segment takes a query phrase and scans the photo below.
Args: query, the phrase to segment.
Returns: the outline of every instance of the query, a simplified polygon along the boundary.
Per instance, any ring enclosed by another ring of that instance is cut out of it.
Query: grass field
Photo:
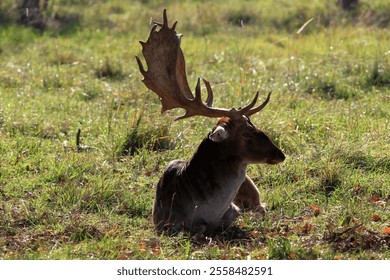
[[[345,12],[333,1],[202,1],[94,1],[52,0],[46,10],[47,28],[43,31],[15,24],[17,9],[11,0],[0,2],[0,259],[390,259],[390,3],[384,0],[360,1],[360,7]],[[162,8],[167,8],[169,19],[178,21],[178,33],[183,33],[182,46],[186,59],[189,84],[194,89],[197,76],[207,78],[214,88],[216,107],[243,106],[259,90],[263,101],[268,91],[273,90],[271,102],[262,112],[252,118],[253,122],[267,133],[287,155],[286,161],[278,166],[252,165],[247,172],[258,186],[268,211],[264,218],[249,212],[240,217],[232,228],[215,236],[160,236],[153,231],[151,212],[156,183],[169,161],[179,158],[188,159],[217,120],[199,117],[173,122],[179,110],[160,115],[161,106],[156,96],[143,85],[134,57],[142,52],[138,41],[148,39],[150,18],[161,20]],[[298,35],[297,30],[312,17],[311,21]]]

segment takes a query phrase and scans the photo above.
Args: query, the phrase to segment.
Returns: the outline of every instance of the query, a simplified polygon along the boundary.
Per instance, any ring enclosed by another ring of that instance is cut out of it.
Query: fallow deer
[[[261,105],[254,107],[258,98],[258,92],[250,104],[238,110],[233,108],[229,109],[212,108],[213,92],[209,82],[203,79],[208,94],[205,104],[201,98],[201,92],[200,79],[198,78],[194,96],[189,87],[186,76],[184,55],[180,47],[181,36],[175,32],[176,22],[169,28],[166,10],[163,11],[163,23],[155,23],[146,42],[141,42],[143,55],[149,70],[145,69],[140,59],[136,57],[140,71],[143,76],[143,82],[147,87],[158,95],[162,104],[162,112],[175,108],[185,108],[185,114],[175,120],[196,116],[215,117],[220,118],[217,124],[202,142],[191,159],[186,161],[178,160],[171,161],[158,183],[152,212],[154,225],[157,232],[165,232],[176,233],[183,230],[191,233],[204,232],[210,233],[227,228],[243,209],[251,209],[264,212],[257,187],[246,174],[246,168],[248,164],[257,163],[275,164],[284,161],[285,155],[265,134],[251,123],[249,117],[263,109],[270,100],[270,94]]]

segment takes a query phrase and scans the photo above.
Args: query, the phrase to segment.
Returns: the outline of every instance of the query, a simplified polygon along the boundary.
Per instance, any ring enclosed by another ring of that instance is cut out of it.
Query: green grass
[[[362,1],[360,9],[349,12],[341,11],[334,2],[314,1],[227,1],[168,1],[163,5],[158,1],[141,1],[127,4],[122,1],[50,1],[48,15],[55,15],[45,31],[41,32],[12,23],[17,11],[12,0],[0,2],[0,259],[248,259],[389,259],[390,236],[383,231],[390,226],[390,65],[389,4],[385,1]],[[264,95],[272,89],[272,100],[266,109],[251,119],[285,151],[288,160],[277,166],[255,165],[249,167],[248,172],[258,186],[268,211],[265,217],[245,212],[230,230],[213,237],[159,236],[152,230],[151,211],[156,183],[169,161],[179,158],[187,160],[216,121],[199,117],[173,122],[179,111],[160,115],[160,104],[155,94],[148,91],[143,84],[134,57],[142,51],[138,41],[148,38],[150,18],[160,19],[164,6],[171,20],[179,20],[178,33],[184,33],[182,45],[186,58],[190,86],[194,89],[197,76],[207,78],[214,88],[216,107],[243,106],[259,89]],[[295,32],[310,18],[315,18],[299,35]],[[76,135],[80,129],[80,141],[76,144]]]

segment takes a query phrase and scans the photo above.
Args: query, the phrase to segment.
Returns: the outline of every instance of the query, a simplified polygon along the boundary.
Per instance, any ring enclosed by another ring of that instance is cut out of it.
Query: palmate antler
[[[186,111],[183,116],[176,118],[176,120],[198,115],[209,117],[221,117],[226,116],[235,119],[241,118],[243,115],[248,116],[255,114],[265,107],[270,98],[270,93],[265,101],[257,107],[253,108],[257,101],[258,97],[258,91],[252,102],[248,105],[241,109],[237,110],[233,108],[229,109],[212,108],[213,98],[213,92],[208,81],[203,79],[208,94],[205,104],[201,98],[200,78],[198,78],[194,97],[188,85],[185,69],[185,61],[183,53],[180,47],[180,36],[176,33],[175,29],[177,21],[169,29],[166,11],[164,8],[163,15],[163,23],[155,23],[146,42],[140,42],[142,46],[142,52],[149,70],[145,70],[140,59],[136,57],[140,70],[144,78],[143,81],[145,85],[159,96],[162,104],[162,112],[175,108],[182,108]],[[158,26],[161,29],[157,30]]]

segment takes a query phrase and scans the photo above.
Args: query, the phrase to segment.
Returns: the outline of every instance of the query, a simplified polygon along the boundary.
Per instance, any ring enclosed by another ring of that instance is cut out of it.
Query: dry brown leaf
[[[257,230],[253,230],[248,234],[252,237],[255,237],[256,238],[260,236],[260,234]]]
[[[157,255],[161,253],[161,248],[160,247],[156,247],[152,249],[152,253],[153,255]]]
[[[23,156],[28,157],[29,155],[29,150],[28,149],[22,152],[22,154]]]
[[[356,217],[352,218],[352,222],[356,224],[358,224],[360,220],[359,218],[354,218]]]
[[[292,182],[295,183],[299,182],[301,180],[297,177],[293,178],[292,177]]]
[[[240,222],[239,226],[240,224],[240,227],[244,228],[247,227],[247,224],[243,222]]]
[[[153,249],[155,248],[159,248],[159,242],[155,240],[150,240],[148,244],[149,247]]]
[[[313,225],[306,223],[301,229],[302,233],[307,234],[309,234],[312,229],[313,229]]]
[[[374,203],[380,201],[381,199],[379,196],[375,195],[373,195],[370,200],[371,203]]]
[[[140,251],[146,251],[146,249],[147,249],[145,244],[144,243],[140,243],[139,248]]]
[[[314,216],[318,216],[319,215],[321,211],[319,206],[314,204],[310,206],[314,214]]]
[[[368,229],[363,225],[362,225],[358,227],[357,230],[358,232],[363,233]]]
[[[371,220],[375,222],[377,222],[381,220],[381,217],[380,216],[375,214],[375,215],[372,216]]]

